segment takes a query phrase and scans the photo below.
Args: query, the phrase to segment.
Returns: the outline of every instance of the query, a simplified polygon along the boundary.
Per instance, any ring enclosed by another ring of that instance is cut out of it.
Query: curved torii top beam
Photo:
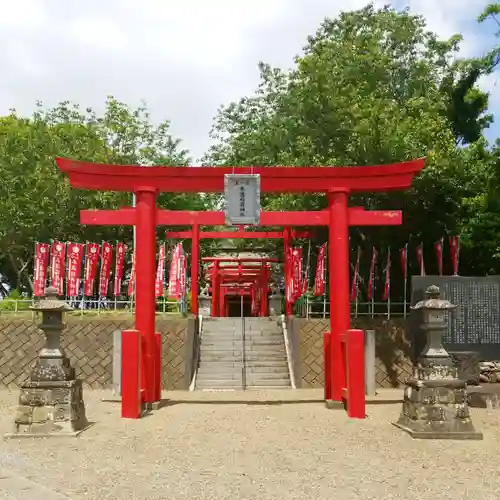
[[[424,167],[425,158],[421,158],[388,165],[347,167],[287,167],[283,166],[275,167],[150,167],[91,163],[58,157],[55,161],[61,171],[67,174],[71,185],[76,188],[93,190],[134,192],[143,189],[153,189],[163,192],[224,192],[224,174],[260,174],[260,192],[288,193],[323,192],[340,189],[352,192],[373,192],[409,188],[413,179]]]

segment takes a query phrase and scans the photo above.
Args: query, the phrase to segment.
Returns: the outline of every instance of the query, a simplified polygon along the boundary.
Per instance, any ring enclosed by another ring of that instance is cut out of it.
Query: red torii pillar
[[[338,246],[328,255],[338,260],[329,262],[330,279],[340,286],[334,289],[336,299],[330,295],[332,361],[343,365],[342,360],[335,359],[336,347],[345,332],[349,314],[349,282],[345,278],[349,265],[346,234],[350,219],[359,217],[361,224],[371,216],[361,210],[350,211],[347,207],[348,195],[352,193],[373,192],[383,192],[410,187],[414,176],[424,168],[425,158],[388,165],[353,167],[214,167],[187,168],[183,167],[154,167],[144,168],[140,166],[96,164],[61,158],[56,158],[59,168],[68,175],[71,185],[76,188],[97,190],[135,192],[142,207],[112,211],[89,211],[81,214],[81,223],[114,224],[119,225],[136,224],[138,232],[145,236],[146,242],[137,249],[137,260],[146,259],[148,263],[139,268],[146,273],[152,268],[151,276],[137,280],[137,300],[141,294],[142,309],[136,309],[136,327],[141,326],[145,347],[144,365],[145,375],[145,402],[154,402],[156,397],[154,388],[155,370],[154,362],[156,347],[154,328],[154,270],[155,256],[150,254],[151,243],[154,239],[155,215],[157,224],[172,225],[167,216],[176,212],[156,211],[156,192],[199,192],[212,193],[224,191],[224,175],[238,173],[259,175],[261,180],[260,193],[327,193],[329,197],[329,210],[315,213],[304,220],[304,213],[295,212],[267,214],[267,222],[261,217],[260,225],[282,226],[285,215],[289,226],[333,225],[330,231],[330,246]],[[178,212],[177,225],[201,224],[200,219],[194,220],[193,212]],[[338,395],[342,386],[341,380],[332,373],[328,375],[332,381],[332,399],[341,400]],[[209,217],[213,222],[204,225],[224,225],[224,213],[212,213]],[[401,218],[401,213],[387,212],[381,216],[387,221],[395,217]],[[151,288],[139,293],[139,285]],[[341,274],[339,278],[333,277],[339,269]],[[341,220],[333,222],[339,215]],[[122,399],[122,413],[125,404]]]

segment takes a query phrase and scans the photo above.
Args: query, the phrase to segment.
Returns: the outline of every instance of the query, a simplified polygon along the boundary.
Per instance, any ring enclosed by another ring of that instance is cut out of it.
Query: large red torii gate
[[[114,211],[82,211],[81,224],[136,225],[136,311],[135,326],[144,339],[144,402],[153,403],[159,399],[159,371],[156,366],[155,311],[155,276],[156,246],[155,233],[157,224],[172,225],[173,211],[159,211],[155,205],[158,192],[223,192],[225,174],[255,174],[260,176],[260,190],[264,193],[325,193],[328,197],[328,209],[303,218],[300,212],[287,212],[286,224],[292,226],[329,225],[330,320],[331,332],[330,351],[332,400],[341,401],[344,378],[340,338],[350,327],[349,267],[348,227],[356,220],[361,226],[370,216],[370,212],[348,208],[349,193],[382,192],[410,187],[412,180],[424,167],[425,158],[390,165],[350,167],[150,167],[98,164],[58,158],[56,162],[61,171],[67,174],[71,185],[76,188],[93,190],[132,192],[136,194],[136,207]],[[199,231],[199,225],[224,225],[224,214],[220,212],[200,212],[211,220],[204,223],[196,212],[177,212],[177,225],[193,225],[193,231]],[[262,214],[260,225],[283,226],[284,216],[282,212]],[[122,401],[122,415],[137,418],[141,415],[133,409],[126,415],[125,401]],[[383,218],[387,222],[393,218],[401,218],[400,212],[389,212]]]

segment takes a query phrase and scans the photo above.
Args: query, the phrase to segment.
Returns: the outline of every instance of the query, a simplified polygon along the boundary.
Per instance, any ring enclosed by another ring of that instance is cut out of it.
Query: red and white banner
[[[121,296],[121,283],[122,285],[124,267],[125,251],[126,248],[124,243],[118,243],[117,241],[116,250],[115,270],[114,275],[114,296]]]
[[[287,303],[293,303],[293,278],[294,274],[293,267],[293,249],[289,248],[287,253],[284,258],[286,259],[287,263],[287,272],[285,275],[285,295]]]
[[[49,257],[50,245],[46,243],[36,243],[35,248],[34,278],[34,296],[44,296],[46,286]]]
[[[292,267],[292,284],[293,282],[292,290],[293,296],[291,301],[295,302],[301,297],[303,288],[302,277],[302,248],[294,248],[292,251],[292,259],[291,263]]]
[[[391,252],[390,248],[388,248],[387,259],[385,271],[385,275],[384,292],[383,297],[385,301],[389,301],[390,297],[390,278],[391,256]]]
[[[459,264],[460,236],[450,236],[449,239],[450,250],[452,265],[452,271],[454,276],[458,276]]]
[[[101,266],[100,270],[99,287],[99,296],[106,297],[108,293],[108,289],[111,272],[113,251],[113,247],[110,243],[104,242],[102,246]]]
[[[374,297],[374,276],[376,263],[377,261],[378,253],[375,247],[373,247],[372,253],[372,257],[370,267],[370,273],[368,285],[367,297],[369,301],[372,301]]]
[[[400,251],[400,260],[403,277],[405,282],[406,282],[407,278],[407,272],[408,268],[407,263],[407,245],[404,246],[406,247],[401,248]]]
[[[97,271],[97,265],[99,260],[100,254],[100,245],[96,243],[87,243],[86,247],[85,266],[84,296],[92,296],[94,293],[94,282],[96,277]]]
[[[168,293],[168,297],[171,298],[179,299],[180,295],[180,257],[182,253],[182,244],[178,243],[172,252],[172,256],[170,266],[169,274]]]
[[[128,296],[131,297],[134,293],[135,288],[136,268],[136,258],[135,249],[132,258],[132,268],[128,286]]]
[[[423,251],[423,243],[421,243],[416,249],[417,263],[419,267],[421,276],[425,276],[426,275],[425,270],[424,258]]]
[[[357,301],[358,291],[359,269],[360,263],[361,248],[358,245],[357,251],[357,255],[354,272],[351,288],[351,301]]]
[[[77,297],[80,293],[80,283],[81,271],[84,249],[84,245],[79,243],[68,243],[68,260],[67,283],[67,293],[68,297]]]
[[[187,258],[184,252],[182,251],[179,258],[179,298],[185,296],[186,292],[187,284],[186,280],[187,268]]]
[[[441,277],[443,273],[443,237],[434,244],[436,255],[437,265],[438,269],[438,273]]]
[[[158,256],[158,263],[156,276],[155,287],[155,293],[156,297],[160,297],[164,295],[164,287],[165,265],[165,256],[166,258],[165,249],[165,243],[160,245]]]
[[[316,269],[314,287],[313,292],[315,296],[319,296],[324,295],[325,291],[325,267],[326,247],[326,243],[319,248]]]
[[[64,295],[64,276],[65,264],[66,244],[55,240],[52,244],[51,253],[51,287],[58,289],[58,295]]]

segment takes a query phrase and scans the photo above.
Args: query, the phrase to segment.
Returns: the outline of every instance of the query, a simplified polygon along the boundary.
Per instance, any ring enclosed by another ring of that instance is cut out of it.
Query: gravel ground
[[[110,392],[86,390],[84,394],[89,419],[97,423],[78,438],[23,440],[9,440],[0,444],[0,467],[66,495],[73,500],[184,499],[196,500],[209,499],[295,499],[364,500],[375,499],[436,500],[449,499],[498,500],[500,496],[500,478],[496,459],[500,443],[499,411],[473,409],[475,427],[484,432],[484,441],[436,441],[414,440],[390,424],[399,416],[401,391],[382,391],[368,407],[369,419],[350,421],[343,411],[327,410],[321,402],[322,390],[180,393],[165,393],[168,405],[139,421],[121,420],[119,404],[101,401],[110,397]],[[0,433],[11,431],[18,392],[0,391]]]

